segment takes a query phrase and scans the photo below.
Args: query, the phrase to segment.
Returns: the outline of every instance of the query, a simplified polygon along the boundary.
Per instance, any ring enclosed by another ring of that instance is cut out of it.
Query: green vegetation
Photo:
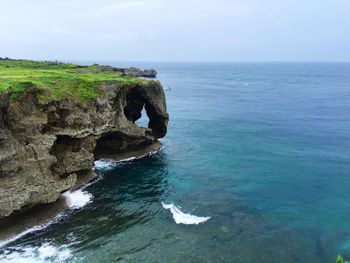
[[[114,68],[106,66],[100,66],[96,64],[89,66],[83,66],[72,64],[58,62],[22,60],[17,60],[6,58],[0,58],[0,93],[10,91],[12,98],[16,98],[22,94],[27,88],[36,87],[44,91],[41,99],[46,99],[59,100],[63,98],[72,98],[82,100],[88,100],[96,98],[99,93],[99,87],[101,83],[112,82],[128,85],[142,83],[147,81],[141,79],[123,76],[119,73]]]
[[[350,263],[349,261],[344,261],[343,256],[342,258],[339,254],[336,261],[336,263]]]

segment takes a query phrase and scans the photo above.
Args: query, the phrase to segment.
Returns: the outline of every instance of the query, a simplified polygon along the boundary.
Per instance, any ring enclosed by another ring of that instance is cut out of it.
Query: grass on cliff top
[[[114,82],[127,85],[143,83],[145,80],[129,77],[122,76],[118,73],[114,72],[112,67],[99,66],[95,64],[91,66],[83,66],[72,64],[58,62],[40,61],[6,59],[0,58],[0,93],[11,92],[13,98],[19,97],[25,90],[31,87],[35,87],[45,90],[45,99],[59,100],[65,98],[71,98],[83,100],[89,100],[97,97],[99,93],[98,87],[101,83],[108,82]]]

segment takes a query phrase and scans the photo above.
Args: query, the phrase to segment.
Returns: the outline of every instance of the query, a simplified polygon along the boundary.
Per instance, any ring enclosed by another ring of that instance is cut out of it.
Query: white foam
[[[199,217],[194,215],[188,214],[183,213],[178,207],[173,204],[164,204],[162,201],[162,205],[164,209],[170,210],[173,215],[174,221],[175,219],[176,224],[184,224],[189,225],[194,224],[199,225],[197,224],[203,223],[209,220],[212,217]]]
[[[0,248],[22,237],[30,233],[31,233],[42,230],[47,227],[55,221],[56,220],[53,220],[45,224],[39,225],[29,228],[22,232],[18,234],[17,235],[5,240],[0,242]],[[62,214],[60,214],[54,219],[57,219]]]
[[[15,247],[14,250],[5,250],[3,254],[0,255],[0,262],[5,263],[42,263],[46,262],[57,263],[65,262],[72,257],[72,253],[66,246],[56,247],[48,243],[44,243],[39,246],[33,247],[29,246],[21,247]]]
[[[127,162],[138,159],[142,158],[145,156],[141,156],[139,157],[131,157],[117,161],[117,163],[120,162],[118,163],[123,162]]]
[[[96,168],[100,170],[107,170],[111,169],[115,167],[115,162],[114,162],[110,160],[107,160],[103,159],[105,160],[98,160],[94,162],[94,166],[95,170]]]
[[[134,160],[136,160],[151,156],[156,154],[160,151],[162,147],[160,149],[149,152],[139,156],[133,157],[131,157],[117,161],[117,162],[121,163],[119,162],[126,162]]]
[[[91,202],[93,197],[89,192],[81,190],[72,191],[68,191],[62,194],[67,204],[69,209],[79,209]],[[52,220],[44,224],[39,225],[29,228],[18,234],[14,236],[3,241],[0,241],[0,248],[7,245],[12,242],[18,239],[23,237],[28,234],[33,232],[40,231],[46,228],[50,225],[58,221],[63,217],[64,213],[65,212],[61,212]]]
[[[119,163],[129,162],[131,161],[140,159],[157,154],[161,149],[157,150],[155,150],[139,156],[135,156],[123,159],[117,161],[112,159],[104,159],[98,160],[94,162],[94,168],[96,168],[100,170],[108,170],[112,169]]]
[[[92,198],[93,198],[92,194],[86,191],[79,189],[80,190],[72,191],[68,191],[62,194],[63,198],[64,197],[67,204],[70,209],[79,209],[92,202]]]

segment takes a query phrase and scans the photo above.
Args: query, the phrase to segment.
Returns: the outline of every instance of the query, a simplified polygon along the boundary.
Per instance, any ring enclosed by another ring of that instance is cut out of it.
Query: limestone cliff
[[[111,81],[100,84],[98,97],[88,101],[81,101],[67,98],[59,100],[41,101],[42,90],[34,87],[26,90],[19,100],[12,100],[9,92],[0,94],[0,218],[11,214],[16,211],[36,205],[53,202],[58,199],[60,193],[74,187],[81,178],[94,175],[91,168],[95,159],[106,157],[110,154],[119,155],[151,145],[166,134],[167,130],[168,117],[164,92],[160,83],[155,81],[143,82],[136,84],[120,84]],[[144,107],[149,119],[148,128],[136,126],[135,121],[141,117],[141,112]]]

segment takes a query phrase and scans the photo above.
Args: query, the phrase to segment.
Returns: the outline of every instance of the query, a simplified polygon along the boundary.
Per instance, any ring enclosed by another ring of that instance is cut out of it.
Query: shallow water
[[[86,205],[80,208],[76,198],[70,201],[79,208],[69,210],[56,222],[42,230],[36,231],[0,248],[0,262],[226,262],[334,262],[338,253],[350,258],[350,77],[350,64],[236,63],[232,64],[156,63],[135,63],[131,65],[156,68],[164,87],[171,87],[166,92],[171,120],[167,137],[162,140],[163,148],[158,154],[138,160],[115,164],[100,163],[96,168],[102,179],[84,189],[83,194],[77,196]],[[169,210],[163,208],[162,203],[178,206],[182,213],[211,218],[207,221],[196,225],[177,224]],[[113,63],[118,67],[126,63]]]

